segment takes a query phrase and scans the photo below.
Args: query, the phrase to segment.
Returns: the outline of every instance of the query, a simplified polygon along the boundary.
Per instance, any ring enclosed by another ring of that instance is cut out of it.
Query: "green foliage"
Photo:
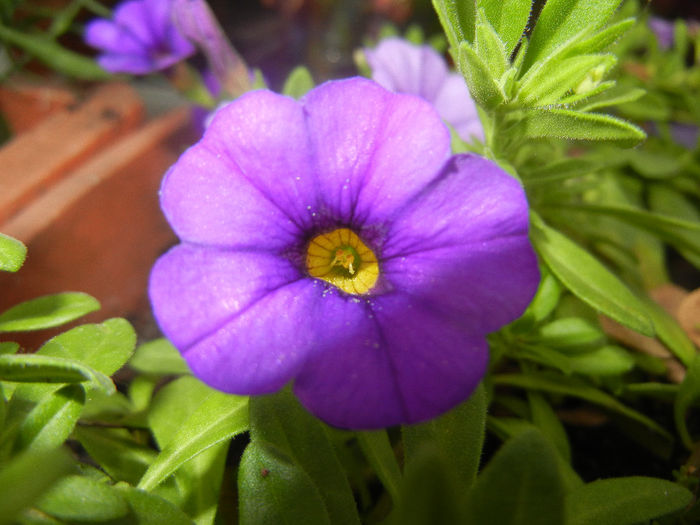
[[[189,368],[178,351],[167,339],[161,338],[139,345],[129,363],[129,367],[138,372],[145,374],[164,375],[172,375],[189,374]]]
[[[298,66],[290,73],[285,82],[282,93],[297,99],[301,98],[305,94],[314,87],[314,82],[310,72],[306,67]]]
[[[100,308],[99,302],[87,294],[76,292],[63,293],[44,296],[24,302],[0,313],[0,332],[14,332],[38,330],[55,327],[72,321]]]
[[[23,265],[27,252],[26,246],[18,240],[6,235],[0,233],[0,271],[15,272]]]

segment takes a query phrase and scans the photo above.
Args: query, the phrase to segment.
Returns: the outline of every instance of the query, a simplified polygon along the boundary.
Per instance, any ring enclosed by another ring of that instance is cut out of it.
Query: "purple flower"
[[[665,50],[669,49],[673,46],[674,38],[674,23],[659,17],[650,17],[648,24],[650,28],[655,35],[657,39],[660,49]]]
[[[129,0],[119,5],[115,10],[113,20],[97,19],[87,25],[85,31],[85,41],[90,45],[103,51],[97,60],[104,69],[113,73],[145,74],[165,69],[195,53],[195,47],[179,33],[172,20],[173,0]]]
[[[431,47],[415,45],[400,38],[388,38],[381,41],[377,48],[364,50],[366,58],[372,70],[372,78],[386,88],[394,92],[418,95],[434,105],[441,117],[452,126],[462,139],[469,140],[473,137],[483,140],[484,134],[475,104],[461,75],[449,71],[446,61]]]
[[[161,208],[182,242],[159,259],[152,271],[149,290],[156,318],[165,335],[179,348],[195,375],[216,389],[239,394],[271,393],[293,380],[295,394],[310,411],[331,424],[347,428],[375,428],[430,419],[467,398],[483,376],[488,360],[487,334],[518,317],[530,301],[539,281],[537,261],[528,239],[528,206],[520,183],[489,161],[474,155],[450,156],[449,132],[432,107],[418,97],[391,93],[370,80],[357,78],[323,83],[299,101],[264,90],[249,93],[219,110],[199,143],[187,150],[165,176],[161,190]]]

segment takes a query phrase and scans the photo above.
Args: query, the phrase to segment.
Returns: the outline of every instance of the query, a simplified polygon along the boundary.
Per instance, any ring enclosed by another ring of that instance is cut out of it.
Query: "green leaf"
[[[620,375],[634,368],[635,364],[634,358],[624,349],[620,347],[612,345],[607,345],[590,352],[574,355],[569,357],[572,372],[587,375],[597,376]]]
[[[577,35],[590,34],[605,24],[622,0],[548,0],[538,18],[531,36],[527,55],[525,59],[525,69],[544,59],[559,47]]]
[[[108,429],[85,426],[78,426],[75,430],[75,436],[93,460],[115,480],[136,484],[156,457],[155,451],[139,443],[124,429]]]
[[[598,480],[587,484],[568,494],[566,498],[567,525],[632,525],[640,523],[648,523],[653,519],[681,510],[692,501],[693,496],[687,489],[674,483],[660,479],[638,476],[640,477],[627,477]]]
[[[482,384],[473,393],[468,400],[439,417],[421,424],[402,427],[402,431],[405,450],[405,463],[408,468],[414,460],[414,456],[427,444],[433,446],[438,452],[444,456],[446,463],[452,467],[459,477],[460,484],[465,490],[472,485],[478,470],[485,432],[486,414],[488,403],[486,392]]]
[[[139,488],[150,491],[172,474],[187,461],[216,444],[228,440],[234,436],[248,429],[248,416],[247,412],[248,398],[230,395],[213,391],[210,395],[189,417],[182,425],[170,443],[166,445],[146,472],[139,483]]]
[[[533,138],[558,138],[572,140],[610,141],[617,143],[622,147],[632,147],[645,139],[646,135],[640,128],[618,118],[607,115],[594,113],[585,113],[573,110],[557,109],[532,109],[524,112],[524,117],[522,124],[525,136]]]
[[[175,473],[175,479],[185,503],[181,507],[196,519],[197,524],[212,523],[217,507],[228,443],[222,442],[197,455],[179,468]],[[153,434],[161,450],[169,446],[176,437],[181,426],[198,407],[209,398],[213,390],[198,380],[190,376],[185,376],[170,383],[160,390],[153,401],[148,418]]]
[[[62,388],[34,407],[28,414],[20,426],[15,445],[15,450],[26,450],[52,449],[61,445],[68,437],[77,423],[85,402],[85,391],[80,385],[70,384]]]
[[[508,441],[497,453],[482,472],[468,495],[467,504],[469,523],[480,524],[521,525],[548,525],[564,523],[564,486],[558,469],[556,452],[538,431],[529,430],[519,434]]]
[[[16,272],[23,265],[27,252],[27,248],[22,242],[12,237],[0,233],[0,271]]]
[[[554,310],[560,299],[562,288],[554,276],[549,273],[544,273],[537,292],[526,313],[527,315],[531,315],[534,322],[540,322],[547,318]]]
[[[623,87],[621,88],[613,87],[603,93],[588,98],[584,104],[577,106],[577,110],[587,112],[597,109],[635,101],[645,95],[646,91],[640,88],[629,88]],[[644,150],[631,150],[635,153],[640,153]],[[563,99],[562,102],[567,103],[568,99]]]
[[[652,184],[648,190],[648,200],[649,206],[653,212],[680,219],[687,222],[700,223],[700,214],[696,206],[682,193],[671,188],[667,185],[657,184]],[[700,247],[700,233],[693,231],[679,230],[675,233],[683,238],[676,246],[685,258],[697,268],[700,268],[700,256],[697,249],[690,249],[686,247]]]
[[[433,443],[426,443],[414,455],[411,465],[406,465],[399,505],[395,507],[389,521],[390,525],[415,525],[460,524],[466,523],[461,503],[463,499],[463,492],[457,479],[456,469],[447,460],[445,454],[440,453]]]
[[[309,476],[299,464],[272,445],[262,440],[254,440],[246,447],[241,460],[238,477],[239,511],[239,525],[329,525],[333,523],[330,518],[318,489]]]
[[[15,517],[23,510],[31,505],[59,479],[71,471],[73,462],[63,450],[32,450],[16,456],[0,470],[0,521],[0,525],[8,525],[15,522]]]
[[[99,302],[88,294],[77,292],[65,292],[36,298],[19,304],[5,311],[0,314],[0,332],[32,331],[55,327],[72,321],[100,308]]]
[[[453,53],[458,49],[461,42],[466,41],[470,43],[474,41],[476,12],[476,9],[474,0],[433,0],[433,5],[444,30]]]
[[[371,466],[396,504],[399,500],[399,495],[401,480],[401,472],[393,449],[385,429],[371,432],[357,432],[356,435],[362,450]]]
[[[678,432],[684,443],[690,450],[694,450],[695,446],[692,438],[689,433],[686,422],[686,414],[691,405],[700,397],[700,355],[696,355],[688,369],[685,377],[679,388],[674,404],[674,418]]]
[[[331,521],[335,525],[359,525],[359,520],[355,501],[347,479],[323,424],[305,410],[288,390],[283,390],[275,394],[250,398],[251,438],[253,442],[260,440],[275,447],[306,473],[320,494]]]
[[[92,379],[91,371],[78,363],[67,359],[50,357],[34,354],[21,354],[17,355],[0,355],[0,380],[20,382],[72,383],[84,381]]]
[[[696,353],[694,346],[683,329],[673,317],[669,314],[658,304],[648,297],[641,298],[645,303],[647,307],[647,311],[654,325],[655,330],[659,339],[664,342],[677,358],[681,360],[684,365],[689,366],[693,359]]]
[[[611,25],[593,36],[581,41],[570,47],[566,54],[570,55],[585,54],[601,52],[614,43],[637,22],[634,18],[628,18]]]
[[[503,74],[510,65],[509,58],[509,54],[504,43],[489,22],[483,15],[481,10],[476,27],[476,37],[475,46],[476,52],[482,60],[490,69],[491,77],[495,79],[500,79]]]
[[[584,350],[605,340],[605,336],[602,331],[585,319],[576,317],[566,317],[557,319],[540,327],[537,340],[541,344],[551,346],[566,351]]]
[[[477,104],[487,109],[492,109],[505,101],[505,95],[498,83],[492,76],[490,69],[467,42],[463,42],[459,45],[458,52],[458,62],[460,70],[465,79],[471,95]]]
[[[492,379],[494,385],[504,385],[576,397],[604,407],[641,423],[662,436],[670,438],[669,434],[654,421],[642,414],[622,404],[610,395],[573,377],[566,377],[556,373],[544,372],[534,372],[526,374],[502,374],[494,375]]]
[[[290,96],[296,99],[299,99],[314,87],[314,82],[310,71],[305,66],[297,66],[291,71],[286,80],[282,92],[285,95]]]
[[[531,9],[531,0],[477,0],[477,8],[483,8],[487,18],[493,27],[506,45],[506,49],[508,54],[512,53],[523,34],[529,18]]]
[[[111,486],[80,475],[72,475],[64,478],[55,485],[39,502],[37,506],[43,512],[63,520],[96,522],[119,518],[126,515],[129,511],[128,505],[122,494]]]
[[[101,68],[91,59],[68,50],[56,42],[40,34],[29,34],[0,24],[0,38],[6,42],[21,48],[54,70],[75,78],[85,80],[104,80],[111,76]]]
[[[112,318],[100,324],[86,324],[70,330],[51,339],[40,348],[37,353],[46,356],[64,357],[76,360],[108,376],[112,375],[124,365],[133,352],[136,340],[136,334],[132,327],[126,320],[119,318]]]
[[[160,497],[142,490],[132,487],[124,483],[118,483],[114,488],[121,493],[129,505],[130,511],[128,523],[143,525],[193,525],[194,522],[176,506]]]
[[[531,213],[532,223],[531,237],[536,249],[558,280],[586,303],[624,325],[645,335],[654,336],[654,330],[644,306],[634,294],[611,272],[589,253],[560,233],[546,225],[536,214]]]
[[[586,77],[593,71],[601,76],[616,64],[616,58],[612,55],[580,55],[562,60],[552,61],[541,67],[532,69],[520,80],[516,101],[525,106],[546,106],[556,103],[568,92],[576,89]]]
[[[137,371],[145,374],[166,375],[175,375],[190,374],[189,368],[179,352],[166,338],[161,338],[139,345],[129,363],[129,367]]]
[[[542,394],[535,392],[528,392],[527,396],[532,420],[542,433],[551,443],[568,464],[571,460],[571,454],[570,447],[567,435],[563,425],[550,404]]]

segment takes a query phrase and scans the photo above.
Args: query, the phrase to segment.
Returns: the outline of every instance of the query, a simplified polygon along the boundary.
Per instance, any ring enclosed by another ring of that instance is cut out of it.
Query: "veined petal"
[[[381,272],[395,288],[460,321],[467,330],[476,335],[495,330],[520,316],[533,297],[539,281],[539,272],[536,257],[528,238],[528,207],[524,192],[518,181],[503,171],[494,163],[473,155],[461,155],[453,158],[438,179],[404,209],[390,229],[381,257]]]
[[[375,83],[364,79],[355,78],[346,80],[328,82],[312,90],[303,100],[315,163],[312,171],[318,175],[318,193],[322,199],[318,211],[323,214],[328,211],[338,221],[368,226],[381,224],[398,208],[402,206],[434,178],[449,155],[450,144],[448,131],[431,105],[416,96],[393,94]]]
[[[373,299],[370,304],[347,304],[343,316],[352,330],[336,341],[332,349],[317,354],[305,364],[295,383],[294,389],[301,402],[312,412],[329,423],[343,428],[370,429],[399,424],[415,423],[435,416],[451,408],[468,397],[483,375],[488,359],[487,345],[483,336],[472,336],[451,320],[400,293],[393,293]]]
[[[125,32],[129,32],[146,47],[154,47],[159,41],[162,31],[155,22],[154,17],[150,10],[153,7],[158,8],[162,2],[159,0],[152,5],[143,0],[129,0],[119,5],[114,12],[114,20]]]
[[[305,278],[285,259],[267,254],[221,250],[185,244],[176,247],[159,259],[152,271],[149,286],[149,293],[156,318],[163,332],[181,352],[197,377],[216,388],[229,392],[245,394],[269,392],[278,389],[294,375],[311,350],[314,331],[305,326],[305,319],[313,319],[315,303],[321,296],[320,288]]]
[[[307,228],[315,221],[314,210],[317,206],[317,178],[312,166],[312,157],[302,106],[294,99],[266,91],[255,91],[247,94],[217,111],[201,142],[195,148],[205,147],[218,155],[222,162],[236,172],[236,184],[249,186],[248,193],[254,190],[271,205],[299,227]],[[253,210],[236,210],[237,214],[253,213]],[[230,202],[239,202],[238,196]]]

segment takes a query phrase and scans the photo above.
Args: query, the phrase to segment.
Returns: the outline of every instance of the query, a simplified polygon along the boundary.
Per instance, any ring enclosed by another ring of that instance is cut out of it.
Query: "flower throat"
[[[341,228],[316,236],[310,241],[307,252],[306,263],[309,274],[313,277],[324,280],[349,294],[360,295],[368,293],[375,285],[379,275],[378,263],[375,255],[360,239],[353,231],[347,228]]]

